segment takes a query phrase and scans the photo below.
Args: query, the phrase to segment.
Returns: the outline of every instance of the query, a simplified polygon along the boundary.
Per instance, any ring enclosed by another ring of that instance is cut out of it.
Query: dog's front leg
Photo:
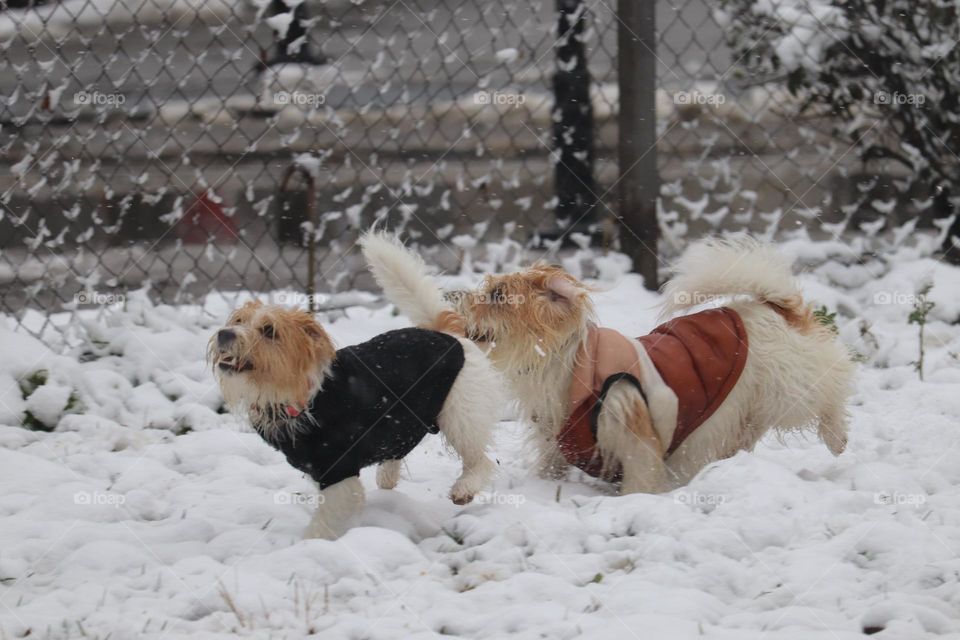
[[[656,493],[664,491],[666,487],[666,472],[661,457],[650,444],[642,441],[636,443],[632,450],[626,453],[626,457],[622,461],[623,474],[620,491],[621,495],[632,493]]]
[[[343,480],[320,491],[318,498],[318,504],[305,533],[305,538],[317,538],[333,540],[338,538],[349,529],[355,516],[360,512],[364,503],[364,489],[358,475]]]
[[[402,459],[391,459],[379,463],[376,473],[376,480],[378,488],[388,490],[395,488],[400,479]]]
[[[537,469],[539,477],[549,480],[560,480],[565,478],[569,464],[557,444],[555,437],[544,434],[537,434]]]
[[[466,340],[461,340],[464,350],[465,362],[446,399],[437,424],[446,441],[460,457],[462,462],[461,475],[451,488],[450,497],[455,504],[462,505],[471,502],[476,494],[489,486],[496,467],[487,454],[491,444],[493,430],[498,421],[502,402],[499,378],[479,348]]]

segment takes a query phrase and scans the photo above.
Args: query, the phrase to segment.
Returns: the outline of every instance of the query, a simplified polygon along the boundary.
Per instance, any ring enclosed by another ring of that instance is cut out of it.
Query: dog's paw
[[[450,490],[450,499],[455,504],[463,505],[473,503],[473,498],[477,493],[478,489],[467,485],[473,484],[461,478],[461,479],[455,482]]]
[[[487,458],[483,457],[470,466],[466,468],[451,488],[450,497],[455,504],[462,505],[470,503],[476,494],[488,487],[495,468],[494,463]]]
[[[844,435],[844,437],[827,441],[826,444],[831,453],[835,456],[841,455],[846,449],[848,442],[847,438]]]
[[[819,430],[819,434],[820,438],[834,456],[840,456],[845,450],[848,442],[848,438],[846,426],[828,425],[821,423]]]
[[[468,494],[459,494],[452,491],[450,497],[453,503],[457,505],[464,505],[468,504],[472,502],[474,498],[474,494],[466,493]]]

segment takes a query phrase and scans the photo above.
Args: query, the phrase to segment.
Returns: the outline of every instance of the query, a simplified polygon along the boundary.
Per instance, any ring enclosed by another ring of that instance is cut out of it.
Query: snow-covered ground
[[[615,496],[611,488],[573,473],[560,484],[535,478],[525,465],[519,424],[502,422],[495,451],[501,470],[493,488],[472,505],[457,507],[445,498],[459,465],[432,436],[411,456],[398,489],[380,492],[366,470],[368,502],[359,525],[336,542],[301,539],[315,495],[310,482],[236,419],[219,412],[220,397],[203,359],[205,340],[230,307],[216,295],[200,307],[153,307],[142,294],[129,297],[122,308],[84,320],[90,346],[56,355],[22,332],[0,329],[0,510],[0,638],[304,638],[426,638],[430,637],[830,639],[863,638],[865,628],[883,638],[960,637],[960,294],[960,272],[905,248],[887,260],[852,261],[847,244],[793,242],[782,247],[797,257],[807,298],[836,312],[841,337],[864,358],[851,404],[851,440],[847,452],[835,459],[813,438],[765,439],[756,450],[710,465],[689,486],[665,495]],[[596,296],[601,322],[638,336],[654,326],[656,296],[643,290],[638,278],[627,274]],[[388,309],[356,306],[327,324],[341,346],[406,323]],[[919,326],[907,322],[914,293],[923,281],[933,282],[923,383],[915,371]]]

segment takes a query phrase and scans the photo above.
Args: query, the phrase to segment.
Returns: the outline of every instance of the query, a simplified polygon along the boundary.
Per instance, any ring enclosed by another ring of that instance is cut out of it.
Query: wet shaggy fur
[[[233,342],[226,346],[219,345],[215,334],[208,343],[208,361],[212,363],[228,406],[248,405],[258,407],[287,404],[304,408],[335,356],[335,347],[326,332],[307,312],[265,305],[258,301],[251,301],[232,313],[223,328],[233,333]]]
[[[292,464],[316,477],[323,477],[327,471],[311,467],[317,459],[336,467],[341,457],[331,453],[328,447],[341,448],[344,457],[350,457],[352,449],[363,444],[365,438],[376,438],[374,458],[364,457],[365,463],[380,462],[376,480],[381,488],[393,488],[399,480],[402,458],[411,447],[409,430],[388,420],[376,420],[377,431],[343,432],[357,427],[341,417],[336,404],[318,404],[311,399],[319,398],[325,382],[336,380],[338,393],[352,393],[351,382],[330,377],[341,368],[336,349],[323,327],[308,312],[251,302],[233,312],[225,325],[210,338],[207,354],[230,411],[246,417],[264,439],[285,453]],[[417,420],[424,425],[435,423],[448,444],[462,458],[463,471],[451,489],[451,500],[464,505],[488,484],[495,467],[486,454],[496,419],[488,403],[498,401],[500,386],[496,375],[480,348],[463,337],[412,329],[381,335],[395,358],[398,349],[409,349],[412,361],[422,361],[428,352],[423,339],[434,333],[445,344],[450,344],[463,357],[450,372],[446,395],[436,416],[420,416]],[[308,537],[336,538],[344,532],[363,505],[364,493],[358,476],[351,476],[328,486],[323,483],[316,512],[306,533]],[[370,368],[357,365],[354,376],[375,375],[377,358],[385,351],[381,347],[363,352],[372,360]],[[394,390],[403,408],[403,394],[414,388],[425,374],[420,373]],[[421,362],[420,369],[431,370],[431,362]],[[397,429],[395,439],[386,429]],[[324,435],[326,430],[337,430],[329,436]],[[395,370],[388,379],[398,377]]]
[[[783,431],[813,428],[834,455],[843,452],[847,439],[846,404],[854,368],[848,352],[828,329],[818,324],[796,285],[789,264],[770,247],[749,239],[725,240],[710,239],[693,245],[676,267],[676,276],[664,289],[664,317],[685,314],[702,305],[728,306],[741,315],[749,338],[749,353],[743,373],[722,405],[671,456],[664,458],[665,445],[671,442],[677,421],[662,409],[671,402],[662,389],[647,389],[648,404],[629,382],[616,382],[611,388],[598,418],[597,439],[609,479],[622,472],[622,492],[657,492],[686,482],[707,464],[752,447],[771,428]],[[464,318],[467,335],[484,344],[492,361],[506,378],[538,453],[537,467],[545,477],[563,476],[568,465],[557,445],[557,435],[570,416],[569,391],[575,366],[594,315],[589,288],[558,267],[539,264],[518,273],[488,276],[479,289],[456,296],[458,311]],[[641,361],[648,358],[639,342],[633,341]]]

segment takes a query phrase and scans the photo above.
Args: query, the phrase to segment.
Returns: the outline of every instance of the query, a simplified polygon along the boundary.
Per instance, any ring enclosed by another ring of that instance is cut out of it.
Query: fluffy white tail
[[[444,299],[441,290],[430,276],[427,266],[419,255],[407,249],[395,236],[382,232],[370,232],[365,234],[360,241],[363,254],[377,283],[382,289],[387,299],[392,303],[417,326],[463,335],[462,321]]]
[[[696,243],[690,247],[676,266],[675,275],[664,288],[663,316],[668,316],[692,307],[728,297],[746,295],[752,297],[756,302],[769,304],[792,325],[804,331],[812,328],[813,319],[793,276],[790,262],[768,245],[748,237],[733,239],[710,238]]]

